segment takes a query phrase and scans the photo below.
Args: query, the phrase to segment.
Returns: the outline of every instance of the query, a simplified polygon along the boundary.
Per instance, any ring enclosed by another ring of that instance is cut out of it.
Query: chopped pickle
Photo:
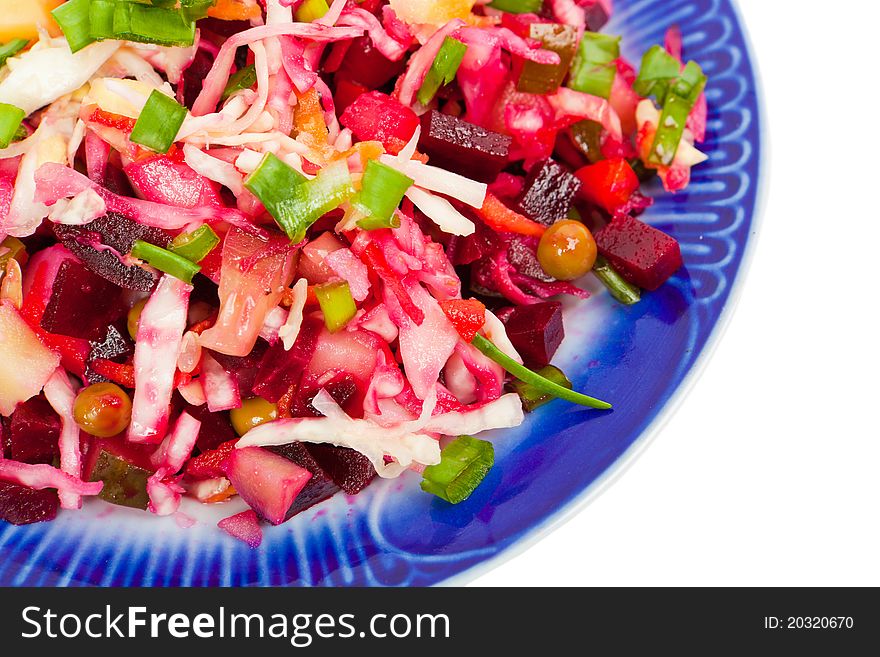
[[[0,244],[0,272],[5,271],[6,265],[10,259],[14,259],[18,260],[19,264],[25,264],[27,261],[27,255],[26,248],[23,242],[17,238],[9,236],[4,239]]]
[[[551,395],[531,384],[516,380],[511,385],[514,390],[520,397],[522,402],[523,408],[526,412],[532,412],[541,406],[556,398]],[[572,383],[561,370],[551,365],[538,370],[538,374],[551,381],[568,389],[572,389]]]
[[[586,157],[592,163],[596,163],[604,158],[601,152],[602,136],[603,128],[601,124],[595,121],[589,120],[583,120],[571,126],[570,131],[572,140],[575,145]]]
[[[572,26],[552,23],[533,23],[530,27],[530,37],[541,42],[543,48],[557,53],[561,59],[560,64],[541,64],[530,61],[525,61],[517,84],[517,91],[536,94],[546,94],[555,92],[562,84],[570,68],[577,50],[578,41],[577,32]]]
[[[151,473],[109,453],[103,449],[98,458],[90,478],[91,482],[100,481],[104,482],[104,487],[99,496],[102,499],[113,504],[145,510],[149,502],[146,486]]]

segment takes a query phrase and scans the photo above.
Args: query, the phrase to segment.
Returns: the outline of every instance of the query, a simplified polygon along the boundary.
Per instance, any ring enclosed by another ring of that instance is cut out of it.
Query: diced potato
[[[456,18],[464,19],[468,17],[475,3],[474,0],[391,0],[390,4],[395,13],[404,21],[411,24],[431,24],[440,25]]]
[[[61,358],[45,347],[19,314],[11,302],[3,300],[0,304],[0,415],[9,416],[18,404],[38,394],[58,366]]]
[[[61,33],[50,12],[64,1],[62,0],[0,0],[0,43],[5,43],[16,38],[33,39],[37,38],[38,34],[37,27],[41,26],[54,36]]]

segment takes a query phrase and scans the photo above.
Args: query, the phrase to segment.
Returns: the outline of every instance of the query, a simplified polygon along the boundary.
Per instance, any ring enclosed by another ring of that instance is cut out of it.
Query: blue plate
[[[186,529],[182,518],[154,518],[94,501],[80,513],[62,513],[56,522],[18,528],[0,523],[0,585],[347,585],[427,585],[464,579],[538,537],[583,504],[646,443],[649,435],[687,383],[723,320],[750,241],[760,183],[761,137],[756,81],[741,24],[730,0],[618,0],[610,32],[623,34],[625,55],[634,62],[648,46],[662,42],[666,27],[677,23],[682,29],[687,58],[698,60],[709,76],[709,163],[697,168],[688,192],[673,197],[657,192],[658,203],[647,214],[648,220],[680,240],[686,266],[670,283],[632,308],[621,307],[599,288],[591,300],[572,309],[559,362],[575,379],[578,387],[614,402],[616,411],[602,415],[555,401],[531,417],[521,429],[496,434],[497,465],[473,498],[455,508],[419,491],[417,476],[376,483],[355,499],[338,496],[285,525],[267,530],[263,545],[255,552],[219,531],[215,523],[240,507],[204,508],[194,504],[182,509],[196,524]]]

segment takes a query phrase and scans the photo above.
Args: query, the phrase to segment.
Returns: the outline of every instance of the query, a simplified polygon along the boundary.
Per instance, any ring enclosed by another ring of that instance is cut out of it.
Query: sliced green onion
[[[206,17],[209,9],[216,4],[217,0],[180,0],[180,4],[181,12],[186,19],[194,21]]]
[[[617,72],[615,61],[620,55],[620,37],[590,32],[586,32],[581,40],[571,73],[569,85],[572,89],[607,99],[610,95]]]
[[[187,283],[191,283],[194,276],[201,270],[200,266],[173,252],[141,240],[136,240],[131,251],[132,257],[143,261],[153,267]]]
[[[554,93],[561,85],[569,71],[578,47],[577,32],[572,26],[552,23],[535,23],[530,26],[530,38],[541,41],[543,49],[558,53],[560,60],[560,64],[541,64],[526,60],[523,65],[517,84],[517,90],[527,93],[542,94]]]
[[[525,412],[532,412],[539,407],[555,399],[555,396],[549,394],[545,391],[531,384],[517,380],[512,383],[513,390],[520,396]],[[552,365],[548,365],[535,373],[554,383],[570,390],[572,387],[572,383],[561,370]]]
[[[315,293],[324,316],[326,327],[332,334],[344,328],[357,312],[357,308],[348,283],[343,281],[320,285],[315,287]]]
[[[298,243],[304,239],[307,229],[323,215],[335,209],[354,195],[355,191],[352,185],[346,161],[336,162],[322,169],[315,179],[309,180],[269,152],[259,166],[244,182],[246,188],[257,197],[293,242]]]
[[[634,91],[644,97],[654,96],[660,104],[664,103],[669,84],[673,80],[678,77],[681,69],[680,62],[660,46],[653,46],[643,56],[638,77],[633,85]]]
[[[0,103],[0,149],[6,149],[15,138],[25,116],[25,112],[21,109],[13,105],[5,103]]]
[[[325,0],[305,0],[297,9],[295,13],[295,20],[301,22],[310,23],[323,17],[329,10],[329,6]]]
[[[90,34],[90,0],[69,0],[51,12],[55,20],[61,28],[69,45],[71,52],[77,52],[94,41]]]
[[[116,3],[113,26],[114,36],[119,39],[165,46],[192,46],[195,38],[195,22],[187,18],[182,11],[156,6],[121,1]]]
[[[515,14],[524,13],[539,13],[542,9],[544,0],[494,0],[488,5],[497,10]]]
[[[131,141],[144,146],[158,153],[167,153],[174,142],[187,114],[187,109],[168,96],[157,90],[153,90],[136,123],[130,137]]]
[[[550,395],[584,406],[601,410],[607,410],[612,408],[611,404],[568,389],[536,373],[517,362],[502,352],[490,341],[477,333],[472,343],[477,349],[522,382],[530,384]]]
[[[631,284],[622,277],[601,254],[597,258],[593,268],[593,272],[605,286],[616,300],[625,305],[632,305],[638,303],[641,298],[641,292],[639,288]]]
[[[660,120],[648,160],[653,164],[668,166],[673,162],[684,132],[688,118],[697,100],[705,88],[707,79],[699,65],[694,62],[689,62],[678,78],[671,82],[666,95]]]
[[[482,482],[494,464],[494,447],[491,443],[468,436],[460,436],[448,444],[441,452],[441,463],[427,467],[423,473],[422,490],[435,495],[452,504],[457,504],[466,500]]]
[[[26,47],[29,42],[27,39],[14,39],[5,44],[0,47],[0,67],[4,66],[7,59],[15,55]]]
[[[221,100],[225,100],[238,91],[246,89],[250,89],[256,84],[257,80],[256,70],[254,65],[249,65],[240,69],[229,78],[227,85],[222,95]]]
[[[203,225],[194,231],[189,233],[183,233],[174,238],[170,246],[170,250],[174,253],[192,262],[197,263],[203,259],[220,244],[220,239],[211,227],[207,225]]]
[[[115,0],[91,0],[89,11],[90,35],[93,40],[114,39],[115,35],[113,27],[116,2]]]
[[[362,181],[362,189],[353,201],[353,205],[367,216],[358,222],[359,227],[365,230],[371,230],[382,228],[399,227],[400,223],[395,211],[399,206],[405,193],[415,181],[390,167],[375,160],[369,160]]]
[[[417,95],[419,102],[423,105],[429,104],[440,88],[452,82],[467,50],[467,46],[462,42],[450,37],[446,37],[443,42],[439,51],[427,73]]]

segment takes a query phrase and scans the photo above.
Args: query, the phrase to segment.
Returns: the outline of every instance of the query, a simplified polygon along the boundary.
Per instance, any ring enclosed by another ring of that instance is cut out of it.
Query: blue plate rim
[[[769,188],[768,180],[771,145],[766,129],[767,111],[763,79],[750,34],[746,27],[738,0],[729,0],[741,32],[756,88],[756,97],[759,150],[756,202],[750,221],[750,233],[730,292],[704,346],[695,361],[670,398],[643,431],[618,459],[589,485],[557,511],[535,524],[509,545],[491,557],[434,584],[434,586],[453,587],[464,586],[524,553],[578,515],[624,475],[659,436],[701,378],[729,327],[743,294],[752,266],[764,221]]]

